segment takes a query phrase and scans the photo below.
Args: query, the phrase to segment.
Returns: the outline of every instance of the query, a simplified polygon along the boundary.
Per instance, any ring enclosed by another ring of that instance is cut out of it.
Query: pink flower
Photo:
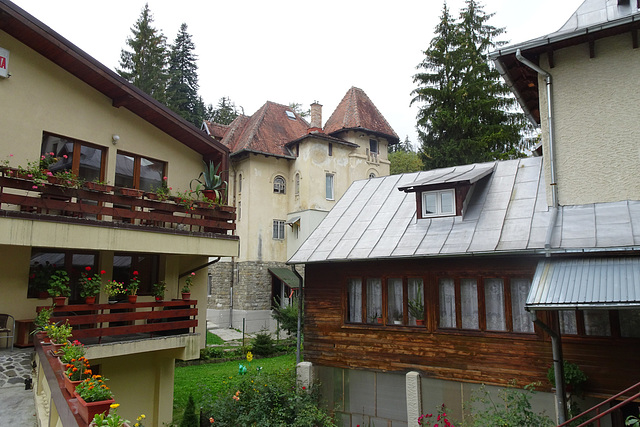
[[[54,156],[55,155],[54,152],[50,152],[49,155]]]
[[[163,180],[167,181],[165,180],[169,179],[165,176],[163,178]]]
[[[32,188],[32,189],[36,189],[39,187],[37,185],[33,185]]]
[[[53,173],[51,171],[47,171],[47,176],[53,176]]]
[[[13,157],[13,154],[9,154],[9,157]]]

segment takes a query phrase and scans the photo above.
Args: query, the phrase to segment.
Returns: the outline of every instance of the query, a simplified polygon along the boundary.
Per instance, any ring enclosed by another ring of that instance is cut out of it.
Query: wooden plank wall
[[[348,324],[344,321],[346,308],[346,284],[349,277],[378,277],[423,276],[426,286],[427,317],[433,316],[436,305],[433,299],[438,277],[448,277],[452,275],[496,277],[507,274],[532,277],[538,260],[534,258],[480,258],[371,262],[349,262],[306,265],[305,290],[305,328],[304,359],[314,364],[342,368],[369,369],[379,371],[402,371],[417,370],[431,378],[497,385],[506,385],[514,378],[520,386],[541,381],[541,390],[550,391],[551,385],[545,376],[552,363],[551,339],[537,327],[535,334],[450,330],[446,331],[426,326],[409,326]],[[640,380],[640,340],[586,337],[563,337],[563,349],[566,359],[579,364],[589,378],[588,391],[594,394],[609,394],[620,391]],[[539,318],[548,324],[557,325],[554,313],[540,313]]]

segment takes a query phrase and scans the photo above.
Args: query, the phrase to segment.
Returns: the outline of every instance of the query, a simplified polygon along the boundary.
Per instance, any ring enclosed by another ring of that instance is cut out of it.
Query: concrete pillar
[[[314,380],[313,366],[311,362],[300,362],[297,366],[297,384],[299,388],[305,387],[306,390],[310,390]]]
[[[407,415],[408,427],[419,427],[418,419],[422,412],[421,385],[420,373],[413,371],[406,373],[406,388],[407,410]]]

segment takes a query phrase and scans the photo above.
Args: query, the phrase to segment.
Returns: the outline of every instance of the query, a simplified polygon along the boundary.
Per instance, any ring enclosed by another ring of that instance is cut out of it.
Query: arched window
[[[285,194],[286,185],[285,180],[282,176],[276,176],[274,179],[273,189],[274,193]]]
[[[295,178],[295,195],[298,196],[300,192],[300,174],[298,173],[296,173]]]
[[[369,175],[369,179],[372,179],[376,177],[375,173],[371,172]]]

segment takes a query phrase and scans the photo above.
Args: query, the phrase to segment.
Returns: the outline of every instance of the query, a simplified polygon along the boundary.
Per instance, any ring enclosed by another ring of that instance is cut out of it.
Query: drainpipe
[[[566,421],[567,407],[565,398],[565,394],[563,378],[564,378],[563,359],[560,335],[553,330],[547,325],[537,318],[537,314],[534,310],[532,313],[534,323],[543,329],[551,337],[552,349],[552,355],[554,367],[554,371],[556,394],[555,392],[556,406],[558,409],[558,424],[562,424]]]
[[[296,271],[295,265],[291,265],[291,269],[293,273],[297,276],[300,281],[300,291],[298,297],[298,308],[297,331],[296,354],[296,365],[301,362],[301,356],[300,352],[301,348],[301,340],[302,330],[301,324],[303,291],[304,285],[303,287],[304,280],[300,274]]]

